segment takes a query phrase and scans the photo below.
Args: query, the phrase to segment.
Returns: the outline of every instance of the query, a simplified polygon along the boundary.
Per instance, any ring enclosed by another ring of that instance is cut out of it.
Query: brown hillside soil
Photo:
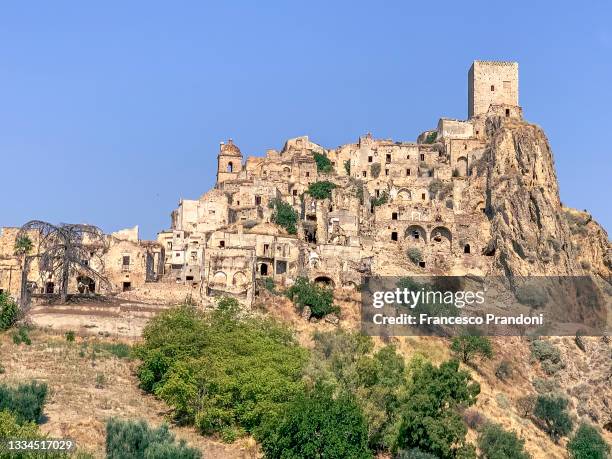
[[[12,384],[29,381],[33,379],[46,382],[51,390],[44,411],[45,420],[39,428],[54,438],[70,438],[76,441],[78,447],[91,452],[97,457],[104,458],[105,420],[111,417],[130,419],[144,419],[155,427],[168,420],[169,408],[163,402],[140,390],[135,373],[137,362],[118,358],[106,351],[93,352],[94,343],[110,343],[114,340],[101,338],[77,338],[77,342],[69,343],[62,337],[39,330],[30,332],[32,345],[14,345],[9,332],[0,334],[0,363],[5,369],[4,374],[0,374],[0,382]],[[177,438],[186,440],[188,444],[201,450],[205,458],[228,458],[232,459],[257,457],[257,448],[253,440],[245,439],[230,445],[199,435],[193,428],[170,426]]]

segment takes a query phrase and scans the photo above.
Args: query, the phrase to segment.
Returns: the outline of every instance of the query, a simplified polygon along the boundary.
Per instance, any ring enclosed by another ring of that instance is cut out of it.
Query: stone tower
[[[468,114],[469,118],[487,113],[491,105],[506,106],[506,117],[517,112],[511,108],[519,106],[518,99],[519,88],[518,85],[518,62],[491,61],[474,61],[469,71],[468,78]]]
[[[228,139],[227,143],[221,142],[218,156],[217,177],[217,184],[224,182],[224,181],[238,178],[238,176],[242,169],[242,161],[243,157],[239,148],[233,143],[232,139]]]

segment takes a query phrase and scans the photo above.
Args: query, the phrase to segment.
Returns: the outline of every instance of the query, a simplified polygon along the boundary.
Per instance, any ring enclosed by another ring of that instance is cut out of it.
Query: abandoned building
[[[220,143],[215,187],[195,200],[182,199],[172,213],[170,229],[160,232],[156,241],[140,241],[137,228],[108,235],[109,247],[100,266],[109,280],[113,291],[136,289],[150,282],[189,285],[204,298],[229,294],[250,303],[263,279],[272,279],[276,285],[289,285],[300,275],[337,288],[355,289],[360,284],[364,274],[389,275],[486,273],[488,266],[485,235],[489,233],[485,191],[475,178],[480,172],[479,164],[487,147],[486,119],[492,116],[521,120],[522,112],[518,102],[518,63],[475,61],[468,73],[468,120],[441,118],[435,129],[422,133],[413,143],[374,138],[371,134],[363,135],[354,143],[328,149],[314,143],[305,136],[288,140],[280,151],[271,149],[262,157],[246,157],[232,139]],[[12,252],[14,229],[5,229],[0,237],[0,288],[13,293],[18,290],[20,264]],[[297,215],[295,232],[274,222],[277,202],[289,203]],[[34,274],[32,278],[40,294],[55,292],[57,280]],[[316,198],[309,193],[309,187],[319,182],[333,183],[329,196]],[[100,292],[93,279],[78,279],[71,280],[74,290]],[[318,167],[316,156],[326,158],[328,167]]]

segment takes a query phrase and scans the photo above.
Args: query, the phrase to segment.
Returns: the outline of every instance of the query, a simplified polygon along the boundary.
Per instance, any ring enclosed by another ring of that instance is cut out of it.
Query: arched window
[[[464,249],[464,253],[466,254],[470,254],[471,252],[470,244],[465,244]]]
[[[230,162],[228,162],[227,167],[227,172],[233,172],[233,164],[230,160]]]

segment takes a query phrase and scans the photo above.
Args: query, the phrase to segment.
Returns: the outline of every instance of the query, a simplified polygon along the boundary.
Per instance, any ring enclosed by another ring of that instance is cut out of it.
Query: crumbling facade
[[[140,241],[134,228],[109,235],[109,248],[101,268],[109,278],[115,291],[135,289],[152,282],[189,286],[203,299],[228,294],[249,304],[263,285],[290,285],[299,275],[337,288],[354,289],[361,284],[364,275],[485,275],[509,258],[495,249],[503,246],[497,236],[503,228],[505,210],[492,201],[498,188],[506,190],[502,197],[515,193],[504,183],[514,173],[521,192],[547,189],[546,200],[552,207],[548,213],[562,214],[551,156],[545,137],[522,119],[522,111],[518,103],[518,63],[474,61],[468,75],[468,120],[441,118],[435,129],[424,132],[413,142],[400,142],[363,135],[354,143],[327,149],[304,136],[288,140],[280,151],[269,149],[263,157],[246,157],[231,139],[219,145],[215,186],[197,199],[180,201],[177,209],[172,212],[170,229],[160,232],[156,241]],[[14,291],[19,263],[1,243],[13,233],[7,229],[0,239],[0,288]],[[527,138],[524,151],[532,151],[539,168],[528,171],[526,158],[500,161],[501,155],[516,155],[514,143]],[[279,202],[289,206],[297,216],[294,227],[280,224],[276,218]],[[564,223],[556,222],[546,240],[560,239],[567,229]],[[519,245],[528,238],[523,234],[507,250],[518,251],[518,265],[527,259]],[[53,292],[53,278],[38,286],[40,292]],[[330,190],[322,195],[311,191],[323,182]],[[606,237],[603,243],[606,254],[610,249]],[[93,284],[88,289],[99,292]]]

